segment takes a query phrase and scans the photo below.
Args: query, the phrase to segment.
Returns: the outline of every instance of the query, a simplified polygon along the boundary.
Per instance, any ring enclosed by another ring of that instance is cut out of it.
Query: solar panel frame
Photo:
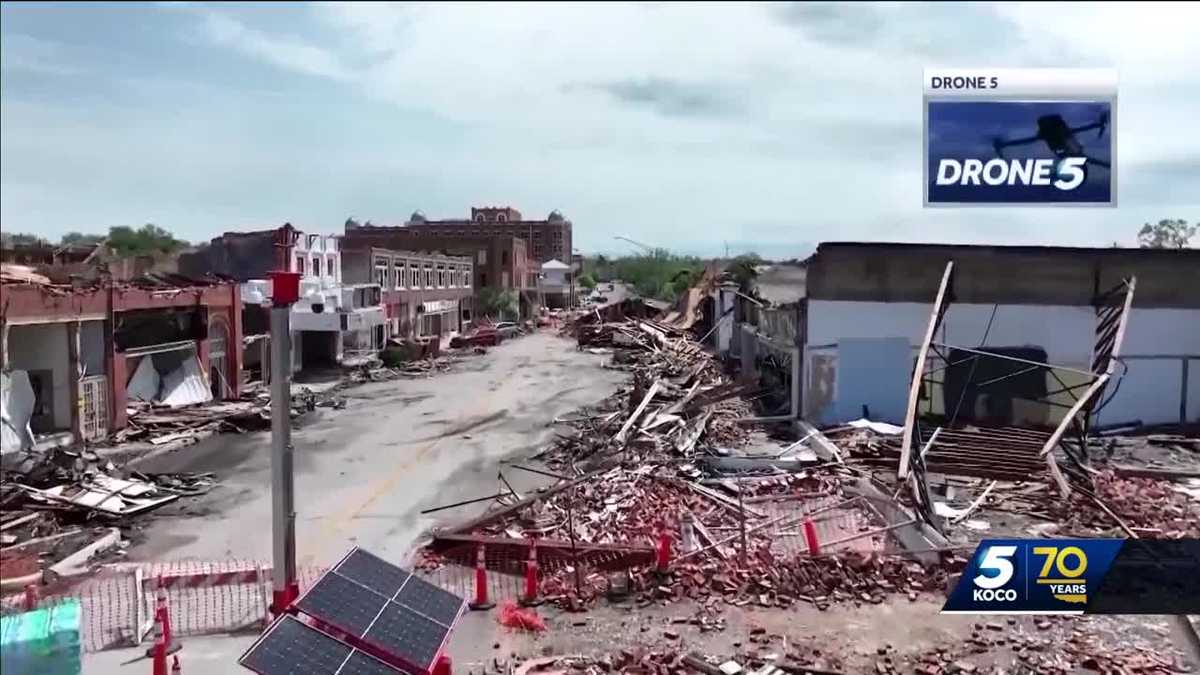
[[[352,646],[362,645],[424,673],[430,672],[438,655],[445,647],[452,629],[467,605],[464,599],[424,580],[356,546],[321,577],[294,605],[296,609],[345,633]],[[407,634],[412,638],[406,642],[396,636],[405,634],[400,626],[410,624],[415,628]],[[398,587],[389,597],[380,593],[379,588],[388,588],[399,583]],[[385,614],[386,629],[371,630]],[[409,603],[398,600],[403,594]],[[406,624],[400,622],[398,617],[405,617]]]

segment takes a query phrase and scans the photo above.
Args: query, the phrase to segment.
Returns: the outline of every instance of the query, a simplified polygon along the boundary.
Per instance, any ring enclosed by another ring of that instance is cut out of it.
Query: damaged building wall
[[[867,377],[839,377],[840,341],[864,339],[906,338],[914,356],[920,346],[943,268],[952,254],[955,262],[954,300],[934,341],[962,345],[1039,350],[1050,364],[1078,370],[1090,370],[1096,326],[1095,296],[1121,279],[1121,274],[1138,274],[1138,287],[1114,387],[1110,388],[1096,414],[1100,425],[1139,421],[1146,424],[1178,422],[1200,418],[1200,394],[1194,374],[1200,353],[1200,296],[1186,290],[1200,285],[1200,257],[1195,252],[1102,249],[823,243],[809,265],[804,384],[805,414],[811,420],[829,425],[858,417],[866,404],[874,418],[902,425],[903,420],[892,416],[898,402],[895,388]],[[1008,404],[1012,423],[1054,425],[1067,409],[1013,398]],[[947,414],[946,370],[923,388],[919,401],[921,413]],[[1043,373],[1044,391],[1053,392],[1089,379],[1084,374],[1058,369]],[[975,409],[961,411],[973,417],[986,416],[995,400],[983,395],[974,399]],[[1074,399],[1066,392],[1050,397],[1055,404],[1069,405]],[[930,369],[945,369],[946,363],[931,354]],[[913,370],[911,357],[906,365],[907,379]],[[1022,387],[1018,381],[1001,385]]]
[[[829,425],[861,417],[861,405],[869,405],[874,419],[902,425],[907,382],[928,321],[929,305],[916,303],[855,302],[810,300],[808,322],[806,417]],[[1090,307],[1007,305],[996,307],[993,319],[993,305],[955,304],[946,316],[943,327],[935,339],[946,343],[978,345],[987,333],[987,347],[1036,347],[1044,350],[1050,363],[1084,370],[1088,368],[1095,324],[1095,313]],[[898,389],[877,379],[860,378],[861,390],[839,392],[838,363],[842,340],[905,338],[911,347],[909,358],[891,370],[903,367],[905,386]],[[1019,401],[1014,403],[1014,420],[1037,424],[1052,423],[1062,416],[1062,410],[1037,404],[1024,405]],[[945,395],[940,385],[927,386],[920,405],[922,413],[945,414]],[[1057,373],[1072,385],[1070,371]],[[1069,395],[1063,394],[1054,400],[1069,404]]]
[[[36,397],[35,409],[30,423],[34,434],[70,430],[72,422],[70,360],[69,356],[67,324],[63,323],[9,326],[8,339],[8,367],[12,370],[23,370],[27,372]]]

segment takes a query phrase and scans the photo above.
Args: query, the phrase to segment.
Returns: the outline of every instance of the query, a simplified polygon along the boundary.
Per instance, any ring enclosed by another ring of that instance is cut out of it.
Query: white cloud
[[[382,222],[421,208],[432,216],[461,215],[473,202],[506,202],[534,215],[560,209],[575,221],[578,246],[607,249],[614,228],[650,243],[714,253],[725,239],[783,244],[832,239],[885,239],[1105,244],[1158,217],[1189,217],[1200,203],[1194,184],[1200,141],[1191,118],[1200,98],[1200,44],[1187,31],[1200,22],[1200,4],[805,3],[801,4],[619,3],[327,3],[259,13],[213,4],[172,3],[169,10],[189,17],[210,46],[308,77],[265,79],[252,98],[230,85],[229,96],[213,96],[213,111],[194,110],[187,123],[198,139],[233,128],[237,142],[208,149],[215,154],[243,144],[254,165],[201,178],[207,192],[231,193],[253,213],[278,212],[278,205],[253,206],[254,193],[233,188],[250,170],[264,197],[287,193],[266,184],[270,173],[325,180],[332,190],[287,200],[296,220],[343,211]],[[921,206],[921,71],[933,64],[1015,66],[1116,66],[1122,75],[1118,120],[1121,209],[924,210]],[[280,115],[286,131],[247,133],[236,120],[244,95],[246,110]],[[266,91],[283,102],[298,90],[330,105],[320,111],[271,107]],[[206,150],[203,143],[179,148],[182,165],[210,167],[228,156],[193,158]],[[91,134],[110,140],[114,132],[86,119],[72,128],[82,148]],[[359,107],[374,121],[369,142],[352,139]],[[93,155],[61,146],[63,162]],[[162,132],[169,135],[179,124],[164,121]],[[35,62],[56,63],[46,51]],[[288,173],[307,161],[318,166]],[[5,69],[11,52],[5,35]]]
[[[203,17],[205,30],[210,38],[219,45],[228,46],[277,66],[305,74],[340,80],[351,80],[356,76],[343,66],[336,54],[291,36],[275,35],[248,27],[238,20],[216,12],[204,12]]]
[[[84,69],[68,60],[64,46],[58,42],[45,40],[22,34],[7,34],[0,42],[0,67],[7,71],[20,71],[41,75],[72,75],[82,73]]]

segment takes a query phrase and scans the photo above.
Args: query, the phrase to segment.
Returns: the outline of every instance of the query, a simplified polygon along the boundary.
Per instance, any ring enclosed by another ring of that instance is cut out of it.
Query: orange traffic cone
[[[152,675],[168,675],[167,664],[167,644],[164,638],[162,623],[163,611],[155,611],[154,634],[154,640],[152,645],[148,650],[147,656],[152,660]]]
[[[520,606],[536,606],[541,602],[538,598],[538,567],[536,551],[536,540],[531,540],[525,575],[525,579],[524,592],[519,600]]]
[[[475,600],[469,604],[469,609],[477,611],[490,609],[495,607],[495,603],[489,600],[485,552],[485,547],[481,544],[477,550],[475,576]]]
[[[162,632],[164,636],[164,641],[169,647],[172,643],[172,637],[169,611],[165,587],[161,574],[158,578],[156,597],[156,618],[161,612],[162,620]]]

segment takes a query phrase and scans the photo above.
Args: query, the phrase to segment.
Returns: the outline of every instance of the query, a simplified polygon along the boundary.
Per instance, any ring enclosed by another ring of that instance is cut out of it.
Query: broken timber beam
[[[612,467],[606,466],[587,473],[572,480],[559,483],[548,488],[542,492],[533,494],[515,503],[497,510],[485,513],[477,517],[442,531],[438,534],[447,535],[464,534],[483,526],[488,525],[511,514],[517,513],[540,499],[544,499],[608,471]]]
[[[925,370],[925,365],[931,343],[942,318],[944,306],[947,301],[953,272],[954,263],[950,261],[946,265],[923,341],[917,356],[908,398],[901,450],[900,464],[898,468],[898,478],[903,479],[908,476],[910,456],[914,432],[917,424],[918,413],[917,409]]]
[[[624,443],[629,432],[633,425],[645,410],[658,391],[662,383],[660,380],[656,380],[646,394],[631,416],[627,420],[614,438],[618,444]]]
[[[808,422],[802,419],[797,419],[796,424],[805,435],[803,440],[811,438],[815,442],[815,446],[811,446],[824,461],[835,461],[840,464],[844,463],[837,445],[833,443],[819,430]]]

